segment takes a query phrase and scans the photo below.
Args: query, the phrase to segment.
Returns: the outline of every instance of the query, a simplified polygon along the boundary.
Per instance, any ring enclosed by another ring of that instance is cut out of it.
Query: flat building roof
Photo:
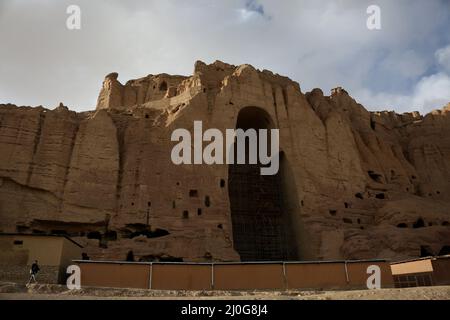
[[[36,234],[18,233],[0,233],[0,236],[20,236],[39,237],[47,237],[64,238],[81,248],[83,248],[84,247],[66,235],[52,234],[46,234],[44,233],[40,234]]]
[[[421,261],[426,260],[435,260],[446,259],[450,259],[450,255],[446,255],[442,256],[431,256],[425,257],[415,258],[404,260],[393,262],[391,262],[391,265],[406,263],[413,262]]]

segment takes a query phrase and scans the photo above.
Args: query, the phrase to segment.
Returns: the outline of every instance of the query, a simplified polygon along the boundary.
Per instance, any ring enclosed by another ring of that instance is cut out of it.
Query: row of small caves
[[[450,226],[450,221],[425,221],[422,217],[418,217],[416,221],[411,223],[401,222],[396,225],[397,228],[412,228],[417,229],[426,227],[439,226]],[[379,200],[388,200],[388,195],[384,192],[378,191],[359,192],[354,195],[355,199],[360,200],[370,199]],[[352,224],[356,223],[360,225],[360,229],[364,230],[364,222],[360,217],[355,220],[349,217],[343,217],[342,222],[346,224]],[[384,183],[384,179],[382,175],[378,174],[373,171],[368,171],[367,173],[370,178],[375,182],[382,184]],[[337,217],[340,210],[333,208],[329,210],[329,214],[333,217]],[[344,202],[344,209],[352,209],[352,204],[348,202]],[[391,169],[391,180],[396,176],[395,171]],[[410,177],[412,182],[418,178],[413,175]],[[438,197],[441,193],[438,189],[435,193]],[[431,192],[426,195],[429,197],[435,196]],[[410,192],[410,188],[406,188],[405,192]],[[301,205],[304,206],[303,201],[301,201]],[[415,195],[419,195],[418,191]]]
[[[170,234],[168,231],[161,228],[153,229],[147,224],[128,224],[125,228],[121,229],[122,238],[132,239],[140,236],[144,236],[148,238],[156,238],[165,236]],[[103,234],[99,231],[79,232],[72,233],[64,230],[50,230],[50,234],[56,234],[65,235],[73,237],[86,237],[89,239],[95,239],[99,240],[99,246],[103,248],[107,248],[107,242],[117,240],[117,231],[106,230]],[[414,223],[398,223],[397,228],[412,228],[416,229],[428,226],[450,226],[450,221],[436,222],[425,222],[423,218],[419,217]],[[387,199],[386,195],[382,192],[374,194],[366,193],[368,198],[374,198],[379,200],[383,200]],[[345,217],[341,220],[347,224],[357,223],[359,226],[364,222],[358,217],[354,222],[352,218]],[[199,198],[198,190],[192,188],[189,192],[189,198]],[[187,210],[182,210],[181,219],[189,219],[191,213]],[[205,207],[210,207],[211,203],[210,196],[206,195],[204,198],[204,203]],[[329,214],[335,218],[338,214],[338,209],[330,209]],[[24,232],[29,231],[29,227],[17,226],[17,231]],[[362,193],[356,193],[355,196],[356,199],[364,200],[366,196]],[[226,184],[225,179],[220,179],[219,184],[220,188],[225,188]],[[201,216],[203,212],[202,208],[198,208],[196,212],[197,216]],[[36,234],[41,234],[47,232],[34,229],[31,231]],[[345,202],[344,209],[351,209],[351,203]],[[176,201],[172,200],[172,208],[176,210]],[[150,200],[147,204],[149,213],[151,205]],[[223,224],[218,224],[218,229],[223,229]],[[301,206],[304,207],[304,202],[302,199]],[[372,175],[372,171],[369,171],[369,175]],[[132,201],[131,206],[136,205]],[[179,181],[176,186],[180,186]],[[359,228],[364,229],[364,225]]]
[[[199,191],[196,189],[190,189],[189,192],[189,198],[199,198]],[[211,206],[211,199],[209,195],[205,195],[204,198],[203,202],[205,207],[208,208]],[[185,220],[190,218],[190,217],[192,213],[188,210],[183,210],[181,216],[181,218]],[[224,179],[220,179],[219,183],[219,187],[222,189],[226,187],[226,182]],[[203,208],[197,208],[196,213],[193,213],[198,216],[202,216],[203,212]],[[172,209],[177,209],[177,205],[176,200],[172,200]],[[148,209],[147,210],[147,214],[149,214],[151,206],[150,200],[147,204]],[[223,229],[223,225],[220,223],[217,227],[220,229]],[[131,201],[131,206],[134,207],[136,203],[132,202]],[[180,182],[177,182],[176,185],[180,187]],[[147,234],[143,234],[141,235],[145,235]],[[140,234],[136,235],[139,236]]]
[[[421,197],[427,197],[440,196],[441,193],[438,189],[433,192],[423,192],[422,190],[414,188],[412,191],[409,187],[406,187],[404,191],[408,192]],[[384,184],[388,181],[388,177],[381,174],[377,173],[373,170],[369,170],[367,173],[371,180],[375,182],[380,184]],[[373,114],[370,119],[370,126],[373,131],[376,131],[377,123],[374,118]],[[389,181],[393,181],[400,177],[395,171],[396,170],[391,170],[390,174]],[[386,197],[385,193],[381,192],[376,194],[376,199],[384,200]],[[415,181],[417,181],[417,177],[414,175],[410,175],[409,180],[413,186]],[[363,199],[362,193],[356,193],[355,197]],[[335,91],[340,88],[336,88]]]
[[[147,223],[139,223],[127,224],[119,230],[119,235],[117,231],[108,229],[108,222],[94,225],[79,223],[67,223],[55,221],[36,221],[32,223],[32,227],[21,225],[16,226],[17,232],[24,233],[43,234],[48,234],[68,236],[72,238],[81,237],[85,237],[90,240],[99,240],[99,248],[108,249],[108,241],[116,241],[119,236],[124,239],[134,239],[138,237],[145,237],[149,239],[164,237],[171,233],[163,228],[153,228],[148,222],[152,202],[148,201],[147,206]],[[166,256],[147,256],[140,258],[140,261],[182,262],[183,258]],[[187,221],[191,216],[190,210],[182,210],[180,218]],[[189,198],[199,198],[199,191],[195,189],[189,189]],[[211,207],[211,199],[209,195],[205,195],[203,201],[206,208]],[[134,261],[134,253],[129,251],[125,259],[127,261]],[[204,212],[202,208],[198,208],[194,213],[198,216],[202,216]],[[222,190],[226,185],[225,179],[220,179],[219,186]],[[204,256],[206,260],[212,258],[210,253],[206,252]],[[171,204],[173,209],[178,208],[174,199]],[[223,229],[223,224],[218,224],[217,229]],[[83,258],[87,258],[87,254],[83,254]],[[133,201],[130,206],[136,206]],[[176,182],[178,187],[180,182]],[[82,231],[86,229],[90,231]]]
[[[172,87],[170,89],[166,81],[162,81],[159,85],[158,88],[160,92],[165,92],[167,93]],[[169,111],[170,114],[174,114],[178,112],[182,107],[186,106],[186,103],[181,103],[177,105],[170,110]],[[147,119],[150,119],[150,115],[148,113],[143,113],[145,114],[141,115]],[[133,114],[133,112],[131,111],[125,114],[129,115],[127,116],[132,116]],[[203,88],[203,93],[205,93],[207,92],[207,88]],[[152,89],[156,89],[158,85],[154,85]],[[232,105],[234,104],[230,101],[229,104]],[[176,95],[179,93],[177,92],[175,95]]]

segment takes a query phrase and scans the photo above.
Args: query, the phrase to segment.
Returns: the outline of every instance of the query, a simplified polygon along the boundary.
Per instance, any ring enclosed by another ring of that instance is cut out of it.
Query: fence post
[[[284,290],[287,290],[288,289],[288,285],[286,271],[286,264],[287,263],[283,262],[283,274],[284,286]]]
[[[214,290],[214,263],[212,263],[211,266],[211,290]]]
[[[346,259],[345,261],[345,265],[344,263],[345,268],[346,280],[346,281],[348,285],[350,281],[349,278],[347,263]]]
[[[150,269],[149,284],[149,288],[151,291],[152,287],[152,279],[153,267],[153,263],[150,263]]]

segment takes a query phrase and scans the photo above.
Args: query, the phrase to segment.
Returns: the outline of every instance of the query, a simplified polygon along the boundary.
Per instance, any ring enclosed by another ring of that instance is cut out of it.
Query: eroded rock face
[[[283,159],[280,189],[271,194],[282,193],[282,211],[286,212],[295,229],[296,259],[324,259],[399,258],[416,257],[426,253],[439,254],[450,241],[450,106],[422,117],[419,113],[369,112],[340,87],[327,96],[319,89],[303,94],[298,83],[265,70],[259,71],[248,65],[234,66],[218,61],[210,65],[197,61],[193,76],[150,75],[121,85],[116,72],[105,77],[95,112],[74,113],[61,105],[54,110],[0,105],[0,231],[5,232],[43,232],[66,233],[84,245],[90,258],[124,260],[129,250],[140,260],[235,261],[241,258],[233,246],[233,219],[227,165],[174,165],[169,157],[175,142],[170,141],[172,131],[177,128],[193,129],[193,120],[202,120],[204,129],[215,128],[222,130],[235,128],[240,111],[248,107],[258,107],[280,132],[280,142]]]

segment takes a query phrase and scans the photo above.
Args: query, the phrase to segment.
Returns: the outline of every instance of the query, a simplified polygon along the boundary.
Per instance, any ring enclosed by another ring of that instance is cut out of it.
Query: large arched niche
[[[261,163],[253,165],[249,164],[230,164],[228,168],[228,188],[230,203],[234,248],[238,253],[242,261],[289,261],[301,259],[298,232],[298,218],[300,209],[294,175],[284,152],[280,151],[280,167],[278,173],[272,176],[260,174]],[[247,107],[240,110],[237,118],[236,129],[274,129],[275,125],[270,116],[265,110],[257,107]]]

